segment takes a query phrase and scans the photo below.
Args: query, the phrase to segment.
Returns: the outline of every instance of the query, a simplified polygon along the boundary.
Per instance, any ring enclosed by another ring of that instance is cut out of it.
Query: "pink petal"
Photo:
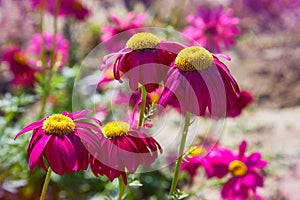
[[[88,110],[81,110],[68,114],[67,115],[74,120],[85,115],[91,111]]]
[[[43,124],[44,119],[41,120],[37,122],[34,122],[30,124],[25,127],[15,136],[14,140],[15,140],[22,134],[31,130],[35,129],[40,128]]]
[[[62,161],[66,167],[64,171],[69,172],[73,172],[71,171],[77,170],[78,166],[76,161],[77,161],[75,149],[77,147],[74,147],[74,146],[68,137],[64,135],[63,137],[55,137],[54,141],[55,140],[56,140],[58,149],[55,151],[58,151],[60,155]]]
[[[60,154],[58,151],[59,147],[59,143],[54,139],[58,136],[53,136],[53,138],[48,144],[46,147],[45,152],[45,157],[47,160],[49,165],[54,172],[60,175],[62,175],[64,174],[64,170],[62,162],[60,155]]]
[[[44,150],[48,143],[48,142],[51,138],[51,136],[49,135],[43,135],[35,145],[32,150],[29,156],[29,166],[31,170],[35,170],[34,169],[38,162]]]

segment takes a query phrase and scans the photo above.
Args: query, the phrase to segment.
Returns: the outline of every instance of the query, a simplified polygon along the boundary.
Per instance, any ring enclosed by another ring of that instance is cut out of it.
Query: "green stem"
[[[46,55],[45,44],[43,36],[43,27],[41,22],[41,24],[40,29],[42,36],[42,53],[41,57],[42,63],[42,75],[44,78],[43,88],[42,99],[42,103],[40,113],[39,119],[40,118],[44,117],[46,105],[48,96],[49,96],[50,92],[49,84],[51,83],[51,79],[53,74],[53,70],[55,62],[56,39],[57,31],[57,25],[58,15],[60,4],[60,0],[58,0],[56,4],[54,15],[53,30],[54,28],[53,40],[51,52],[50,66],[50,70],[48,74],[47,75]],[[41,21],[43,20],[43,11],[41,14]],[[41,9],[44,10],[44,9],[45,8]]]
[[[181,140],[178,152],[178,156],[175,168],[174,176],[173,177],[171,186],[169,194],[169,197],[174,194],[174,193],[176,189],[177,184],[179,176],[180,166],[183,158],[182,156],[184,149],[188,132],[188,131],[190,124],[190,113],[187,112],[185,118],[185,122],[181,138]]]
[[[123,194],[124,196],[125,189],[125,185],[121,176],[119,176],[118,179],[119,184],[118,193],[118,200],[122,200]]]
[[[52,171],[50,167],[49,166],[46,176],[42,190],[40,198],[40,200],[44,200],[46,195],[47,189],[49,184],[51,173]]]
[[[140,107],[140,112],[138,125],[138,129],[140,129],[144,124],[144,119],[145,121],[144,117],[146,104],[146,97],[147,93],[144,85],[142,85],[141,88],[141,93],[142,101]]]

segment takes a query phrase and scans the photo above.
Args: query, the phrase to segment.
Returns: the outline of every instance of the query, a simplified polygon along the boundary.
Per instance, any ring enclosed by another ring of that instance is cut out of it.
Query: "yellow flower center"
[[[193,146],[189,147],[187,151],[188,155],[188,157],[192,157],[199,156],[205,154],[205,152],[204,148],[203,148],[200,146]]]
[[[126,46],[132,50],[139,50],[152,49],[156,48],[156,46],[160,43],[160,39],[156,36],[151,33],[145,32],[141,32],[143,33],[137,33],[135,34],[127,41]]]
[[[180,51],[177,56],[175,60],[175,63],[177,67],[181,70],[185,72],[199,71],[207,69],[213,64],[213,57],[211,53],[204,48],[196,46],[191,46],[193,47],[188,47]]]
[[[83,9],[83,4],[82,6],[81,2],[77,1],[73,1],[75,2],[72,2],[72,7],[73,9],[78,11]]]
[[[130,125],[122,121],[114,121],[112,122],[107,123],[105,127],[103,128],[103,132],[104,136],[108,138],[112,138],[122,136],[126,136],[128,133],[130,129]]]
[[[233,160],[235,161],[230,162],[228,169],[232,174],[232,175],[237,177],[242,176],[244,176],[247,172],[248,169],[246,165],[242,162],[238,160]]]
[[[48,134],[52,134],[56,135],[63,134],[68,134],[73,132],[75,128],[75,124],[73,120],[69,117],[61,114],[54,114],[50,116],[43,122],[43,127],[44,131]]]
[[[15,53],[13,57],[16,62],[20,64],[25,65],[26,64],[26,60],[25,56],[21,53]]]

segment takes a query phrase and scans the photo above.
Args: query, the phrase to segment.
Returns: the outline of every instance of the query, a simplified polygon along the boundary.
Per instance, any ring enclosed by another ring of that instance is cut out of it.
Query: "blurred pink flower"
[[[235,42],[234,37],[240,34],[240,30],[237,25],[238,25],[240,21],[239,18],[233,17],[233,11],[230,9],[225,12],[221,6],[214,10],[206,10],[198,7],[198,11],[197,15],[189,14],[186,20],[191,24],[183,30],[183,33],[193,45],[200,45],[209,50],[210,51],[218,53],[224,50],[228,50]]]
[[[18,85],[20,85],[26,87],[33,87],[35,82],[35,74],[36,70],[30,67],[27,59],[24,53],[21,49],[20,47],[12,46],[3,49],[3,58],[2,58],[5,63],[6,61],[9,67],[9,68],[13,75],[13,78],[12,83]]]
[[[82,110],[72,113],[63,112],[62,114],[54,114],[43,118],[42,120],[29,124],[18,133],[15,138],[16,139],[21,135],[26,132],[33,130],[32,137],[27,150],[29,157],[29,166],[31,170],[34,170],[37,165],[47,171],[44,161],[44,157],[53,171],[58,174],[62,175],[65,173],[72,173],[75,171],[86,170],[88,166],[88,150],[85,146],[93,146],[96,141],[98,141],[95,132],[99,132],[102,130],[97,126],[102,124],[97,119],[86,116],[89,111],[87,110]]]
[[[122,49],[118,52],[109,54],[103,58],[103,62],[100,68],[101,71],[106,67],[111,68],[113,64],[113,69],[114,79],[121,81],[121,77],[124,76],[129,79],[129,83],[130,89],[134,91],[138,89],[139,84],[145,85],[147,92],[151,92],[158,88],[160,82],[166,79],[169,68],[169,64],[174,60],[177,54],[184,46],[178,43],[174,42],[170,42],[161,40],[156,36],[151,33],[145,32],[137,33],[130,38],[127,42],[126,47]]]
[[[206,174],[208,178],[216,177],[221,178],[225,176],[228,172],[228,164],[233,156],[233,152],[231,150],[221,146],[206,146],[208,147],[194,146],[196,147],[191,147],[187,152],[190,150],[195,149],[195,151],[193,152],[184,159],[181,165],[181,170],[184,170],[188,172],[192,179],[196,175],[196,171],[201,165],[205,170]]]
[[[264,180],[262,176],[258,174],[256,170],[261,170],[267,165],[266,161],[261,159],[261,154],[257,152],[253,153],[248,156],[245,156],[245,152],[247,147],[246,141],[242,141],[239,147],[239,153],[230,159],[231,161],[228,166],[228,172],[230,172],[232,176],[223,186],[222,189],[221,194],[223,198],[235,200],[236,199],[247,199],[249,195],[256,194],[256,187],[263,187]]]
[[[92,153],[92,157],[90,161],[90,164],[92,171],[96,176],[101,175],[105,175],[112,181],[117,177],[121,176],[125,184],[127,184],[126,170],[127,171],[133,174],[140,165],[145,165],[145,167],[149,167],[156,159],[158,155],[158,151],[162,152],[161,146],[159,144],[156,140],[142,131],[135,129],[127,123],[123,121],[114,121],[106,124],[106,125],[103,129],[104,138],[101,133],[98,134],[100,142],[100,151]]]
[[[132,10],[131,12],[129,12],[127,16],[122,20],[115,15],[113,14],[110,15],[110,18],[114,25],[110,25],[102,26],[102,31],[103,35],[101,36],[101,40],[102,42],[108,40],[113,36],[124,31],[128,31],[126,30],[141,28],[146,17],[146,13],[135,14]],[[130,32],[132,34],[137,33],[137,31],[132,30],[134,31]]]
[[[40,34],[35,34],[31,40],[30,41],[27,49],[26,52],[30,59],[30,62],[38,68],[41,69],[42,67],[41,61],[42,47],[44,44],[46,60],[46,65],[48,68],[53,67],[60,69],[61,68],[68,62],[69,41],[65,39],[63,35],[59,33],[56,35],[56,39],[54,40],[54,34],[52,33],[44,33],[43,36]],[[53,45],[54,41],[56,42],[55,47],[55,57],[54,66],[50,66],[51,62],[51,57]]]
[[[242,112],[242,110],[246,108],[246,107],[254,102],[254,98],[252,93],[246,90],[242,90],[240,93],[240,94],[237,101],[238,105],[235,110],[229,110],[229,112],[227,112],[227,116],[230,117],[235,117],[239,116]]]
[[[90,12],[79,0],[60,0],[60,3],[58,13],[59,16],[72,16],[76,18],[74,19],[80,20],[84,20],[90,15],[89,11]],[[57,1],[59,0],[44,0],[45,2],[45,9],[50,13],[53,15],[55,12],[56,7],[57,5]],[[35,9],[42,7],[41,6],[41,0],[31,0],[32,2],[32,8]]]

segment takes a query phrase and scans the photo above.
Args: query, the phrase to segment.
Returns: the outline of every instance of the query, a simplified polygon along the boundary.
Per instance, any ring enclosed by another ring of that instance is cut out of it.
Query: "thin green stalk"
[[[51,173],[52,171],[50,167],[49,167],[47,172],[45,180],[43,186],[40,198],[40,200],[44,200],[45,198],[48,187],[50,180]]]
[[[122,200],[123,194],[124,196],[125,189],[125,185],[121,176],[119,176],[118,179],[119,184],[118,193],[118,200]]]
[[[42,88],[43,88],[42,99],[42,103],[40,112],[39,117],[39,119],[43,117],[44,116],[44,112],[46,104],[47,97],[48,95],[46,94],[47,90],[45,90],[46,85],[47,87],[46,78],[46,58],[45,43],[43,38],[42,36],[41,52],[40,59],[41,57],[42,67],[42,72],[43,82],[41,82]],[[43,37],[44,29],[44,22],[45,4],[45,0],[41,0],[40,17],[40,33]]]
[[[58,0],[56,4],[54,15],[53,30],[54,28],[53,40],[51,52],[50,65],[50,70],[48,74],[47,73],[46,57],[46,53],[44,39],[42,36],[42,53],[41,57],[42,63],[42,75],[44,79],[43,88],[42,100],[42,104],[39,118],[41,118],[44,116],[45,112],[46,105],[48,96],[49,96],[50,92],[49,84],[51,81],[53,73],[53,67],[55,63],[55,54],[56,44],[57,26],[58,14],[61,0]],[[42,35],[43,37],[43,27],[41,22],[40,29]],[[41,13],[41,21],[43,20],[43,16]],[[41,9],[44,10],[44,8]]]
[[[174,194],[174,193],[176,189],[177,184],[179,176],[180,167],[183,157],[182,158],[185,145],[188,132],[188,131],[190,124],[190,113],[187,112],[185,118],[185,122],[181,138],[181,140],[178,152],[178,156],[175,168],[174,176],[173,177],[171,186],[169,194],[169,197]]]
[[[146,96],[147,94],[146,89],[144,85],[142,85],[141,88],[141,93],[142,101],[140,107],[140,112],[138,125],[138,129],[140,129],[144,124],[144,119],[145,121],[144,117],[146,104]]]

